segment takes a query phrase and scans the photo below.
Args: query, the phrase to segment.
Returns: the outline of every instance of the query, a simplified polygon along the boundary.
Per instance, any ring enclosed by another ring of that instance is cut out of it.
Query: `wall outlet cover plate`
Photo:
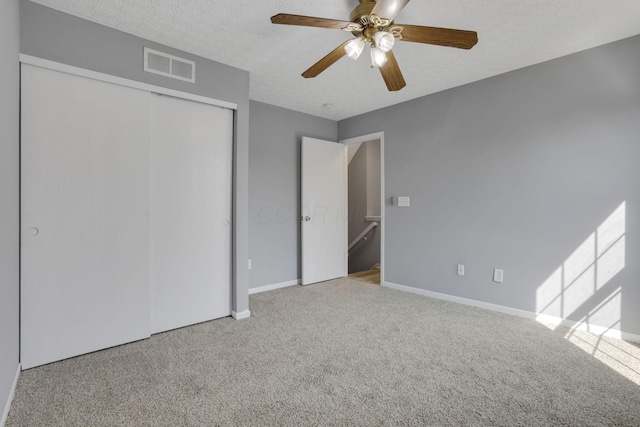
[[[408,196],[398,196],[397,199],[397,206],[400,207],[410,207],[410,197]]]

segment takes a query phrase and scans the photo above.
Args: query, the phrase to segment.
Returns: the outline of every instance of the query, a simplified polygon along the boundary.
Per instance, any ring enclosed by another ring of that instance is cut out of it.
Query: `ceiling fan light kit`
[[[362,36],[352,40],[344,48],[346,53],[348,57],[354,60],[358,59],[364,48],[366,43]]]
[[[393,47],[395,43],[395,37],[391,33],[384,31],[379,31],[375,33],[375,34],[373,39],[376,45],[382,52],[386,52],[390,51]]]
[[[410,0],[360,0],[359,5],[354,8],[350,15],[350,21],[344,21],[288,14],[279,14],[272,17],[270,22],[277,24],[306,26],[344,30],[352,33],[356,38],[342,44],[301,74],[306,78],[312,78],[317,76],[344,56],[357,60],[361,54],[366,43],[371,43],[371,66],[379,69],[389,91],[401,90],[406,84],[392,50],[397,39],[398,40],[466,49],[472,48],[478,42],[477,33],[473,31],[400,24],[394,24],[393,20]]]
[[[385,65],[388,59],[385,52],[380,48],[378,47],[372,47],[371,50],[371,64],[372,68],[375,67],[379,68]]]

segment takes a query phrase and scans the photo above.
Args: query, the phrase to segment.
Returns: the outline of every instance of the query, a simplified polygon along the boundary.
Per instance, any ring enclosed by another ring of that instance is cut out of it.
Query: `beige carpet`
[[[226,318],[154,336],[150,339],[22,372],[6,426],[299,426],[314,425],[359,426],[485,425],[640,426],[640,387],[565,339],[563,331],[553,331],[528,320],[396,291],[350,279],[343,279],[305,287],[293,287],[251,296],[252,318],[240,321]]]

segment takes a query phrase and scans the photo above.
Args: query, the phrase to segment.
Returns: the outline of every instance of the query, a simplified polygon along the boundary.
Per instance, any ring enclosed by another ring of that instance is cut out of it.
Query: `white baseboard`
[[[250,317],[250,310],[245,310],[241,312],[237,312],[233,311],[232,312],[231,314],[234,319],[239,320],[245,319]]]
[[[263,286],[255,288],[249,288],[249,295],[273,290],[293,286],[300,285],[301,281],[300,279],[279,283],[268,285]]]
[[[21,367],[19,363],[17,369],[14,379],[4,410],[2,414],[2,418],[0,418],[0,427],[4,427],[10,410],[11,404],[13,400],[18,381],[21,373]]]
[[[633,342],[640,343],[640,335],[630,333],[619,330],[601,326],[587,324],[585,323],[557,317],[499,305],[484,302],[451,295],[425,290],[389,282],[384,282],[382,286],[402,291],[447,301],[476,307],[502,313],[518,316],[537,321],[541,323],[564,326],[576,330],[586,331],[601,336],[605,336]]]

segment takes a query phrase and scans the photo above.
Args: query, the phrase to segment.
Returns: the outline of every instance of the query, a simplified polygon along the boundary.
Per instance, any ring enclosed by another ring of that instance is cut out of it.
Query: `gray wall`
[[[301,276],[300,259],[300,179],[300,149],[302,136],[337,141],[337,122],[258,102],[251,101],[250,117],[249,182],[249,222],[250,238],[249,243],[252,266],[250,273],[250,288],[298,280]]]
[[[249,121],[249,73],[244,71],[164,46],[27,1],[21,1],[21,53],[116,76],[235,103],[238,107],[235,117],[234,171],[235,186],[234,213],[235,217],[234,230],[234,310],[239,312],[248,309],[248,272],[247,268],[248,250],[248,143]],[[143,72],[143,47],[148,47],[196,61],[196,83],[194,84]]]
[[[0,3],[0,57],[4,59],[0,63],[0,418],[4,410],[18,366],[19,348],[19,215],[19,64],[18,60],[19,50],[19,0],[5,0]]]
[[[371,141],[362,144],[348,165],[348,210],[349,214],[348,241],[351,242],[372,223],[364,220],[366,216],[379,216],[381,211],[380,206],[380,141]],[[348,262],[348,273],[353,273],[371,269],[376,263],[380,263],[381,235],[381,230],[379,225],[368,233],[365,240],[360,241],[349,253]]]
[[[594,323],[640,335],[640,262],[640,78],[640,36],[622,41],[338,122],[340,139],[381,131],[385,132],[386,196],[411,195],[411,208],[386,207],[385,281],[530,311],[539,311],[576,320],[592,315]],[[594,239],[606,242],[608,231],[599,226],[624,202],[626,206],[625,236],[617,236],[616,247],[595,259]],[[492,283],[493,267],[505,269],[505,284]],[[614,278],[594,284],[594,276],[611,272]],[[457,263],[466,264],[466,277],[456,277]]]

